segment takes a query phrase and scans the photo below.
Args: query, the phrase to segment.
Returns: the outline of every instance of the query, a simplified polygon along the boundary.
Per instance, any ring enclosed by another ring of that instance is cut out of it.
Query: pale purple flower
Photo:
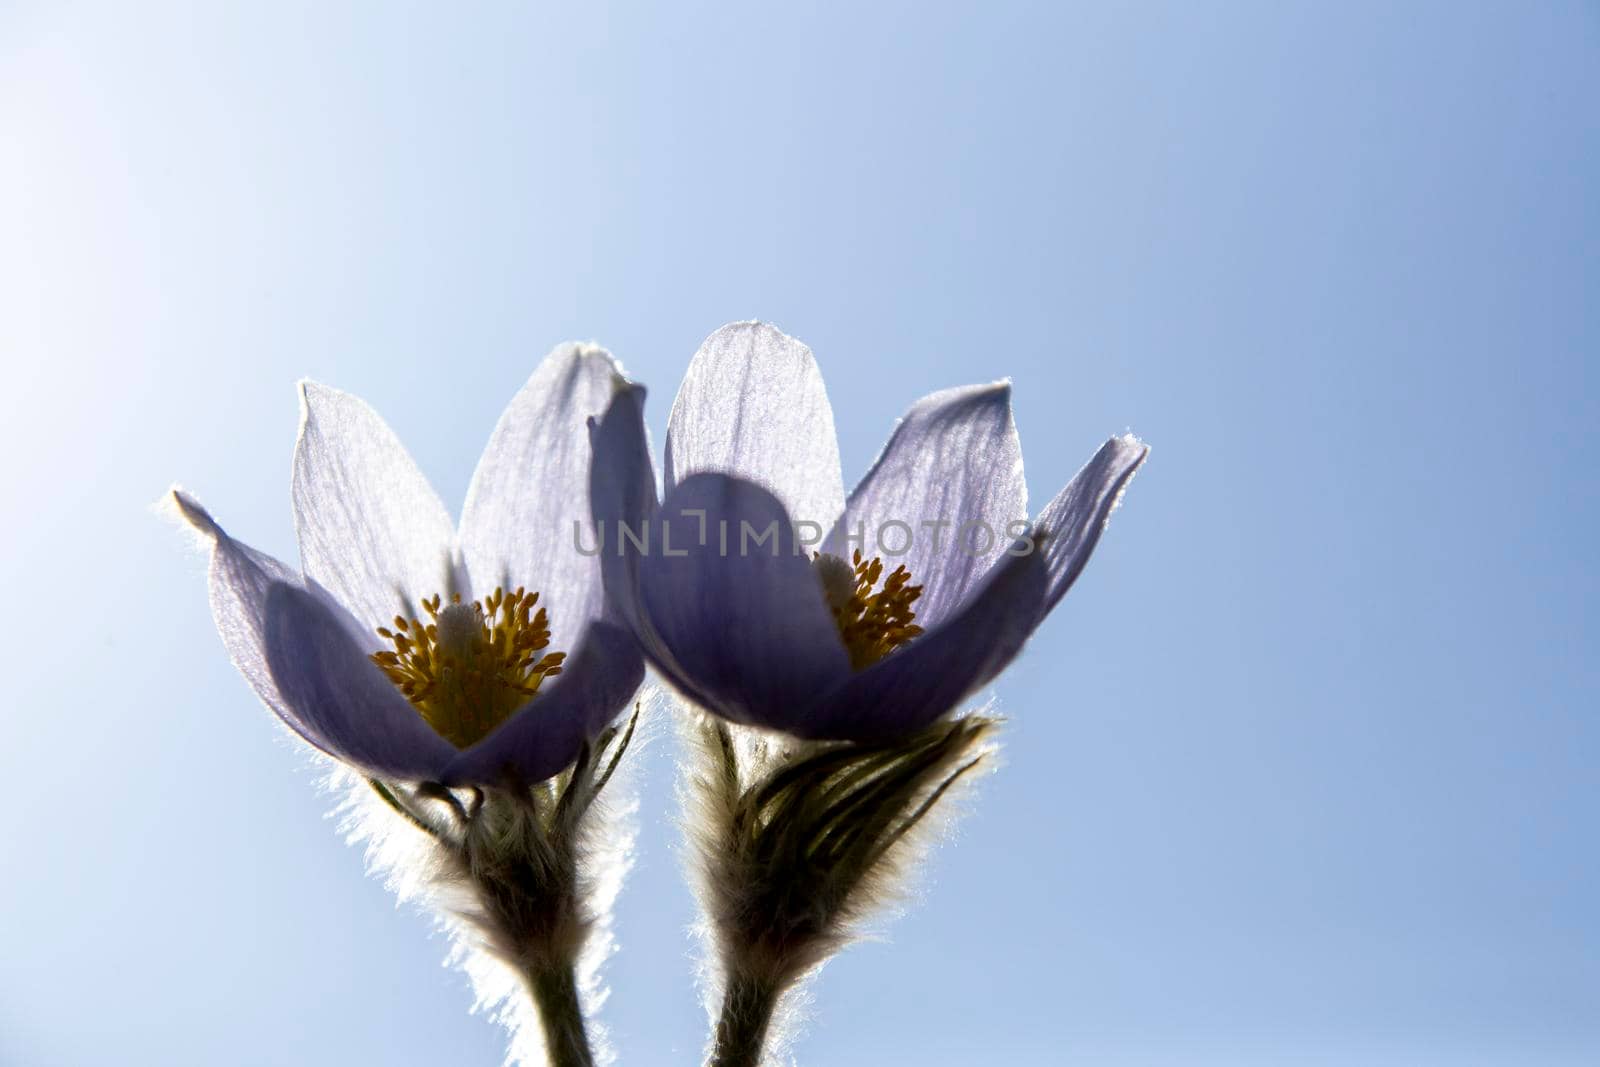
[[[687,371],[670,416],[664,462],[664,499],[657,505],[638,388],[620,394],[594,432],[596,458],[591,493],[609,596],[658,671],[685,695],[725,718],[812,739],[885,740],[916,731],[948,712],[1005,668],[1079,575],[1147,448],[1131,436],[1112,437],[1031,522],[1008,383],[973,386],[932,393],[909,408],[866,477],[845,499],[831,409],[810,349],[767,324],[739,322],[708,337]],[[847,635],[855,549],[886,564],[873,589],[881,593],[897,565],[909,571],[890,605],[902,613],[875,629],[869,620]],[[618,535],[617,523],[650,515],[648,546]],[[759,542],[756,538],[776,521],[777,543]]]
[[[591,456],[586,420],[631,387],[609,353],[575,343],[552,351],[500,417],[470,484],[459,529],[395,435],[369,406],[353,396],[311,382],[302,385],[302,422],[293,465],[292,504],[303,569],[298,571],[230,537],[190,495],[174,489],[173,500],[186,520],[212,540],[209,601],[229,656],[265,704],[308,744],[372,777],[457,785],[501,784],[508,773],[529,783],[560,773],[633,696],[642,679],[643,664],[628,630],[608,622],[598,561],[573,550],[572,523],[587,520]],[[373,657],[395,649],[396,616],[404,617],[412,649],[425,642],[438,683],[414,705]],[[491,719],[457,731],[459,747],[423,718],[422,704],[477,715],[470,698],[449,703],[448,684],[495,688],[500,709]],[[486,614],[481,604],[498,588],[539,593],[537,608],[548,612],[505,623],[508,610]],[[469,679],[469,664],[505,664],[515,633],[529,634],[531,667],[508,667],[517,690],[500,677]],[[430,601],[440,615],[433,641],[423,636]],[[441,666],[454,651],[453,675]],[[567,652],[564,663],[544,650]]]

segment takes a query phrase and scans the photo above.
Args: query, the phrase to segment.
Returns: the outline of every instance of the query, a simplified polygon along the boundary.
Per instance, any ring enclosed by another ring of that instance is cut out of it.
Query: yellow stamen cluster
[[[911,576],[905,565],[900,565],[884,579],[881,591],[872,592],[883,575],[884,565],[879,557],[864,561],[860,550],[855,550],[851,564],[833,555],[818,553],[814,561],[842,640],[850,656],[852,668],[858,671],[877,662],[924,631],[913,623],[915,613],[912,606],[921,595],[924,587],[910,584]]]
[[[545,609],[534,610],[539,596],[519,588],[509,594],[498,588],[482,601],[463,603],[457,594],[446,607],[438,594],[421,604],[430,622],[396,616],[393,630],[381,626],[376,632],[394,645],[394,650],[374,653],[371,658],[441,736],[462,750],[483,738],[537,693],[544,679],[561,673],[565,652],[542,653],[551,640]]]

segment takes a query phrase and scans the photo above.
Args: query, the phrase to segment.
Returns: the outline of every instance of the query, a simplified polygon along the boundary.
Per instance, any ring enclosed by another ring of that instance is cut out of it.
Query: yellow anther
[[[873,592],[883,574],[884,566],[880,558],[863,561],[861,551],[855,550],[851,564],[836,556],[818,553],[814,561],[825,595],[854,670],[861,670],[879,661],[924,631],[913,623],[915,613],[912,606],[922,593],[924,587],[910,584],[911,576],[905,565],[898,566],[883,582],[881,590]]]
[[[396,616],[394,632],[380,627],[377,632],[395,648],[374,653],[371,658],[441,736],[463,750],[488,734],[537,693],[544,679],[561,673],[565,652],[544,652],[550,641],[547,612],[535,607],[539,595],[519,588],[511,595],[498,588],[481,602],[462,603],[458,594],[445,607],[439,594],[420,603],[430,622]]]

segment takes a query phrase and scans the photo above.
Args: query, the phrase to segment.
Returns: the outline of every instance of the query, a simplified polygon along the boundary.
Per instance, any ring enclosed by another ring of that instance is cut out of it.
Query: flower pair
[[[390,429],[359,399],[307,383],[291,491],[302,566],[298,571],[230,537],[190,495],[174,490],[175,506],[211,542],[210,603],[229,656],[266,705],[304,741],[348,768],[431,842],[437,901],[472,947],[506,964],[537,1007],[551,1063],[592,1063],[575,973],[590,928],[601,920],[587,863],[595,833],[588,815],[632,735],[610,725],[639,689],[646,665],[711,717],[695,721],[704,761],[696,771],[706,899],[726,989],[712,1061],[756,1063],[776,999],[833,948],[905,835],[978,758],[992,721],[949,714],[1006,666],[1080,573],[1146,448],[1128,436],[1108,440],[1066,488],[1030,520],[1008,384],[936,392],[911,406],[862,482],[845,497],[830,405],[810,350],[768,325],[739,322],[713,333],[692,360],[670,414],[660,495],[644,422],[644,393],[602,349],[570,344],[551,353],[502,415],[472,479],[458,528]]]
[[[550,778],[627,704],[642,679],[641,653],[680,692],[725,719],[813,739],[881,740],[914,732],[945,714],[1002,670],[1076,579],[1146,448],[1128,436],[1110,439],[1032,522],[1006,383],[935,392],[910,407],[867,475],[845,499],[830,405],[810,350],[770,326],[743,322],[716,331],[694,357],[670,414],[660,504],[643,419],[643,392],[602,349],[572,344],[552,352],[500,418],[472,480],[458,528],[390,429],[359,399],[306,383],[291,494],[303,569],[299,572],[231,538],[188,494],[174,493],[184,517],[213,539],[212,610],[231,657],[264,702],[309,745],[375,775],[453,785]],[[913,596],[897,615],[874,621],[867,604],[893,576]]]

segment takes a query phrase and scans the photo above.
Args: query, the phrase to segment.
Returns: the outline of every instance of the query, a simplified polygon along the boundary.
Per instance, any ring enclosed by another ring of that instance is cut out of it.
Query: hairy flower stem
[[[577,970],[598,917],[593,902],[594,885],[584,869],[595,831],[586,817],[613,776],[632,738],[638,711],[625,727],[611,726],[582,748],[574,764],[550,780],[530,784],[509,775],[500,786],[457,790],[426,781],[415,787],[369,778],[373,791],[402,818],[435,841],[442,881],[465,890],[464,899],[453,905],[455,914],[472,933],[480,950],[505,963],[520,977],[539,1019],[549,1067],[594,1067]]]
[[[588,1041],[574,968],[567,966],[540,970],[527,976],[527,984],[538,1011],[544,1036],[549,1067],[593,1067],[594,1059]]]
[[[758,1067],[769,1026],[780,995],[780,989],[772,982],[746,976],[735,976],[729,978],[708,1067]]]
[[[725,983],[720,1018],[713,1036],[709,1067],[757,1067],[773,1030],[772,1021],[781,996],[852,939],[858,920],[900,892],[917,855],[915,830],[953,786],[983,760],[996,721],[980,715],[942,721],[917,734],[881,744],[788,742],[747,734],[742,742],[728,725],[702,719],[693,729],[699,755],[689,786],[699,814],[693,827],[701,871],[701,900],[713,935],[712,947]]]

